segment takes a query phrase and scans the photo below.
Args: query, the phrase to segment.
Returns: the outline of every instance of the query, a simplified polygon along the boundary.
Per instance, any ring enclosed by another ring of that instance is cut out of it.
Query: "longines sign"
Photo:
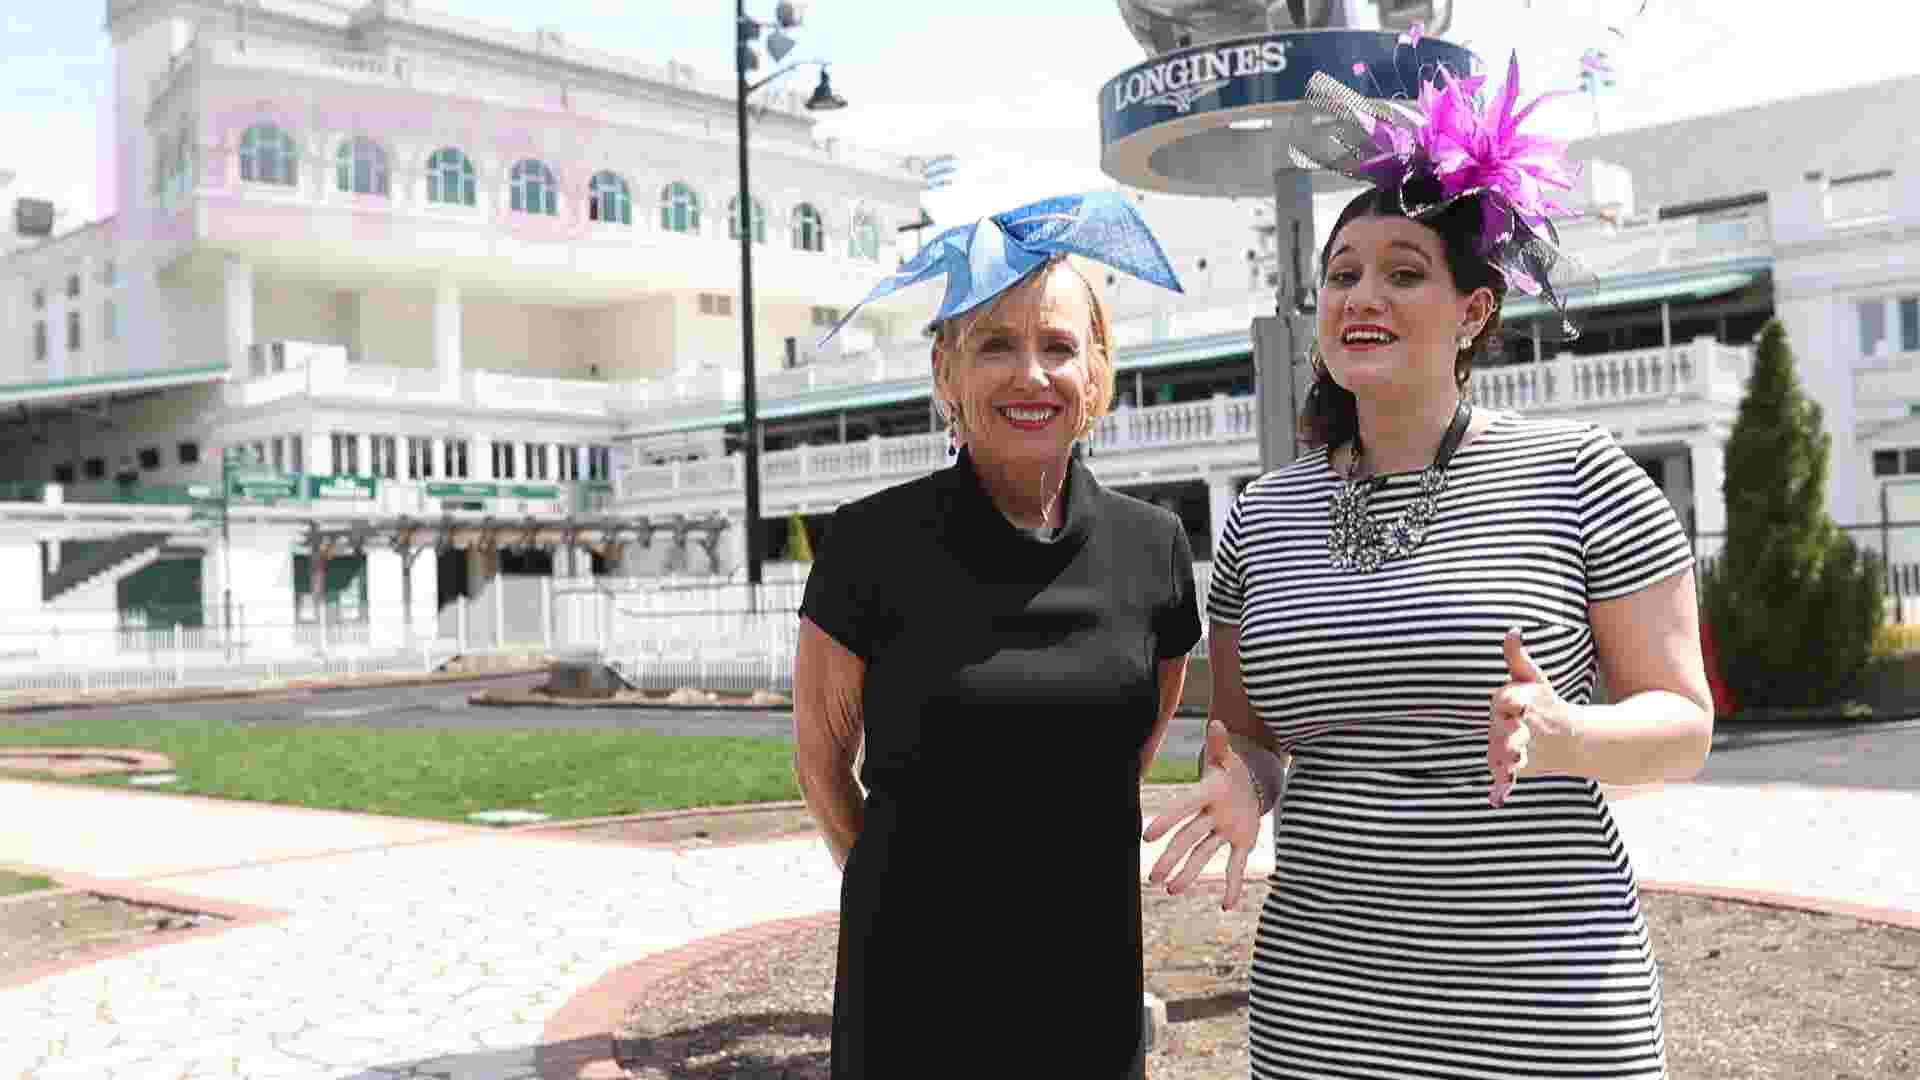
[[[1168,53],[1122,72],[1103,85],[1099,98],[1103,171],[1123,183],[1151,190],[1218,196],[1271,194],[1274,168],[1286,168],[1286,156],[1273,123],[1299,108],[1312,74],[1323,70],[1368,98],[1416,98],[1421,80],[1435,79],[1440,63],[1461,75],[1473,73],[1473,55],[1462,47],[1431,37],[1406,45],[1391,31],[1319,30],[1279,32],[1212,43]]]
[[[1194,102],[1227,86],[1234,79],[1286,70],[1288,63],[1287,50],[1294,42],[1284,39],[1213,48],[1138,68],[1108,83],[1112,110],[1117,113],[1138,102],[1167,106],[1182,114],[1190,110]]]

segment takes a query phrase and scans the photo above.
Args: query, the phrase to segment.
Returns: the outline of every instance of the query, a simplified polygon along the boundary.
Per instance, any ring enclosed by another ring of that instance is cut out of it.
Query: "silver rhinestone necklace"
[[[1336,569],[1362,573],[1373,573],[1382,563],[1409,555],[1423,540],[1436,515],[1438,498],[1447,486],[1447,468],[1471,421],[1472,407],[1462,399],[1436,453],[1433,463],[1421,472],[1419,494],[1396,518],[1385,522],[1375,519],[1369,510],[1372,493],[1384,482],[1384,477],[1361,478],[1364,450],[1357,433],[1346,477],[1330,498],[1328,546],[1330,562]]]

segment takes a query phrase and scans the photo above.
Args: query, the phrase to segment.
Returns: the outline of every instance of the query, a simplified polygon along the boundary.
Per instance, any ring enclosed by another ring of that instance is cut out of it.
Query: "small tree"
[[[1854,684],[1870,658],[1875,633],[1884,616],[1880,558],[1856,545],[1825,512],[1830,443],[1819,406],[1803,396],[1783,326],[1774,319],[1761,332],[1754,370],[1727,447],[1724,491],[1727,519],[1725,551],[1701,583],[1706,615],[1712,625],[1726,683],[1742,704],[1767,708],[1833,703]]]
[[[798,513],[790,515],[788,529],[787,556],[789,560],[796,562],[811,563],[814,558],[809,533],[803,517]]]

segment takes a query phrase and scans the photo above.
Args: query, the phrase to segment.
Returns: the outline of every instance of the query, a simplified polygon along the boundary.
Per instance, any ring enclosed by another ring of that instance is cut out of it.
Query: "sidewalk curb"
[[[470,705],[495,708],[553,708],[567,710],[616,709],[678,711],[721,711],[745,713],[792,713],[793,704],[760,704],[723,702],[709,703],[673,703],[661,701],[639,701],[610,699],[564,699],[531,693],[499,698],[493,697],[494,691],[482,690],[467,697]]]
[[[77,698],[16,702],[0,700],[0,715],[18,715],[45,712],[111,708],[153,704],[179,704],[345,691],[418,687],[452,683],[517,678],[540,674],[547,670],[546,665],[528,668],[468,673],[438,672],[431,674],[376,678],[345,684],[312,684],[293,679],[283,685],[223,689],[219,688],[190,689],[168,692],[135,693],[129,697],[107,700],[100,698]]]

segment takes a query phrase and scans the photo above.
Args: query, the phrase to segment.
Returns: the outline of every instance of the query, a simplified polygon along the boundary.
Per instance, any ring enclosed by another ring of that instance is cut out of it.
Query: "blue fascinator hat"
[[[940,307],[927,326],[929,333],[947,320],[986,304],[1061,253],[1082,256],[1175,292],[1184,292],[1162,249],[1128,198],[1120,192],[1091,192],[1050,198],[943,230],[845,314],[819,342],[823,345],[834,337],[863,305],[925,280],[945,276],[948,284]]]

